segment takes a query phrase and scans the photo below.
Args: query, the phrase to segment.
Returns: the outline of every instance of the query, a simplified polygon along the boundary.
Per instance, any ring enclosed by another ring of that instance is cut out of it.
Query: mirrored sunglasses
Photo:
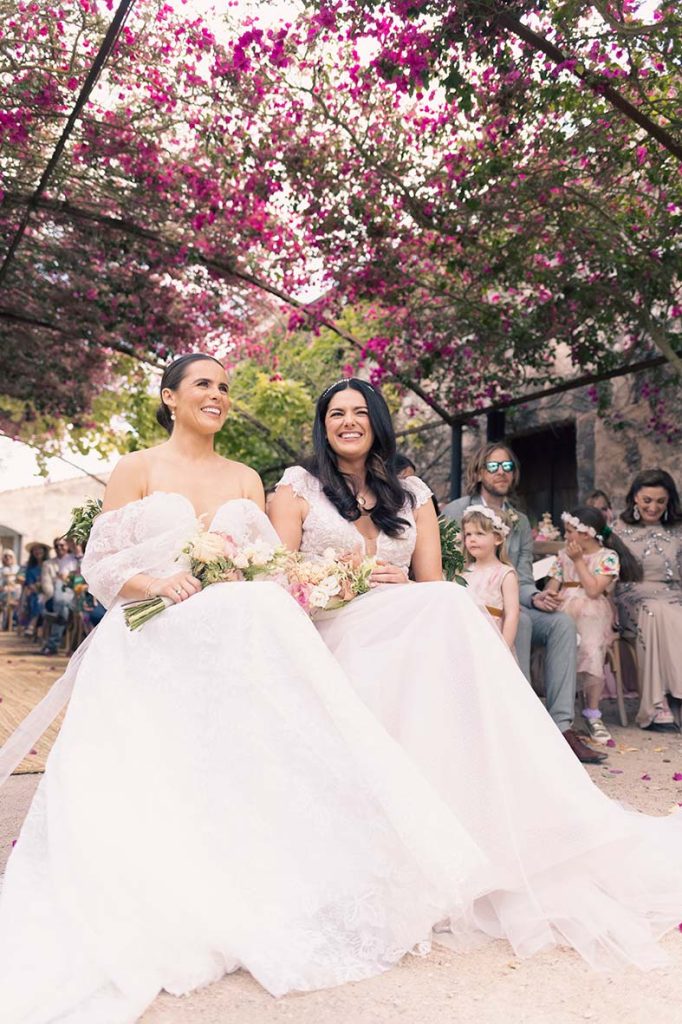
[[[485,469],[492,474],[496,473],[500,467],[501,467],[504,472],[513,472],[514,468],[514,462],[510,460],[496,461],[494,460],[485,462]]]

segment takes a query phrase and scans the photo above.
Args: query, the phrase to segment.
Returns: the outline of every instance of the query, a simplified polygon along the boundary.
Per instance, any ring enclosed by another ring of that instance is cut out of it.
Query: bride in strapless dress
[[[284,543],[314,559],[331,547],[339,553],[355,550],[378,556],[374,589],[341,609],[315,616],[316,627],[366,705],[409,755],[487,857],[482,889],[466,922],[488,936],[507,937],[518,955],[527,955],[554,943],[573,946],[596,968],[624,962],[650,968],[665,960],[656,939],[682,920],[682,815],[653,819],[626,809],[609,800],[591,781],[527,683],[497,628],[461,586],[442,581],[438,527],[428,488],[415,476],[401,482],[391,468],[396,442],[388,410],[380,394],[366,382],[351,378],[332,385],[319,399],[313,431],[315,454],[308,466],[287,469],[269,505],[269,514]]]
[[[6,1024],[132,1024],[161,989],[181,995],[242,966],[274,995],[362,978],[391,967],[408,950],[426,950],[434,923],[467,916],[486,858],[401,750],[359,700],[308,618],[282,588],[271,582],[217,584],[202,591],[178,553],[196,531],[198,514],[240,543],[278,539],[263,512],[263,487],[254,471],[216,456],[212,441],[230,406],[225,375],[220,364],[206,356],[188,356],[169,366],[162,382],[163,422],[173,431],[168,443],[125,458],[114,472],[88,545],[82,569],[93,592],[109,610],[64,679],[74,689],[61,730],[7,868],[0,907],[0,1019]],[[136,634],[125,628],[121,602],[161,594],[174,603]]]

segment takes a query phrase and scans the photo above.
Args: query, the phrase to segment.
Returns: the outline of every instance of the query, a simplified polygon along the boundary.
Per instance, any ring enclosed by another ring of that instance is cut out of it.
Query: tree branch
[[[640,111],[602,77],[586,69],[579,60],[571,72],[589,87],[592,91],[606,99],[614,107],[640,127],[679,160],[682,161],[682,145],[668,132]],[[504,27],[527,43],[535,50],[543,53],[558,64],[566,63],[570,58],[551,42],[525,25],[520,19],[496,6],[494,15],[496,23]]]

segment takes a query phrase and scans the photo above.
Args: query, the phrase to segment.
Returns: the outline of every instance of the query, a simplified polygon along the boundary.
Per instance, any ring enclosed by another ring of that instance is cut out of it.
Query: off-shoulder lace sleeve
[[[432,496],[432,491],[421,479],[416,476],[411,476],[403,480],[403,485],[415,497],[415,507],[418,508],[428,502]]]
[[[317,482],[313,476],[301,466],[294,466],[285,470],[284,474],[276,486],[278,487],[282,486],[289,485],[297,496],[309,501],[312,495],[315,493]]]
[[[192,524],[187,522],[186,509],[180,508],[180,515],[158,515],[160,502],[155,501],[154,495],[113,511],[102,513],[95,519],[81,567],[91,593],[107,608],[113,604],[124,584],[135,575],[145,572],[155,575],[168,575],[190,565],[184,555],[176,562],[185,543],[191,536]]]

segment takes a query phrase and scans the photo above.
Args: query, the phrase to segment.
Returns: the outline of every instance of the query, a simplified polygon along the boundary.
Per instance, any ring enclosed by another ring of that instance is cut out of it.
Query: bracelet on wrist
[[[153,578],[151,578],[144,591],[144,599],[150,599],[155,596],[156,596],[153,592],[155,585],[157,581]]]

